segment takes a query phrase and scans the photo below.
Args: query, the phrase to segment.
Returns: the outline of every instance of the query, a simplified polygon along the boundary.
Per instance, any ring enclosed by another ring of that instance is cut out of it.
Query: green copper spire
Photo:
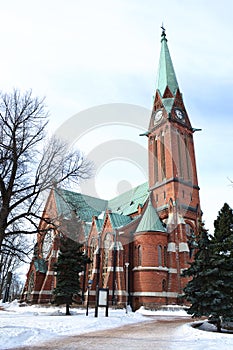
[[[149,200],[148,205],[138,226],[135,232],[137,233],[140,232],[146,232],[151,231],[158,232],[166,232],[166,230],[161,221],[157,213],[156,209],[152,205],[150,197],[149,196]]]
[[[165,30],[162,25],[162,33],[160,58],[158,72],[157,79],[156,88],[160,93],[162,97],[165,91],[166,87],[170,87],[169,88],[174,97],[178,87],[178,85],[174,69],[169,51],[166,37]]]

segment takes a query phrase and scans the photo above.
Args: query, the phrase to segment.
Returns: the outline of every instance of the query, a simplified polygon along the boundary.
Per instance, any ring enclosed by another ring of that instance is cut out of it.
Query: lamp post
[[[115,229],[114,233],[112,233],[114,237],[113,258],[113,276],[112,293],[112,305],[116,305],[115,289],[116,277],[116,266],[117,254],[116,237],[116,231]]]
[[[87,291],[87,301],[86,312],[86,316],[88,316],[89,301],[90,289],[93,282],[93,280],[88,280]]]
[[[126,315],[128,312],[127,308],[128,304],[128,272],[129,262],[127,262],[125,263],[126,271]]]
[[[95,317],[98,317],[98,305],[99,301],[98,299],[99,293],[99,289],[100,271],[100,237],[101,239],[100,234],[99,232],[98,237],[98,248],[96,252],[96,266],[97,270],[96,281],[96,289],[95,306]]]

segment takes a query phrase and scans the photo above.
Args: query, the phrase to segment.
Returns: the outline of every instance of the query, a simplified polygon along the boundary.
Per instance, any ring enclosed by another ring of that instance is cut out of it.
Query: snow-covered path
[[[209,349],[214,350],[221,349],[232,349],[232,335],[227,335],[215,334],[210,339],[209,334],[212,333],[195,330],[187,324],[188,318],[181,318],[172,316],[168,317],[160,316],[154,316],[151,321],[143,323],[130,324],[114,329],[102,331],[87,333],[69,337],[57,339],[46,343],[41,343],[35,347],[26,346],[21,350],[62,350],[66,349],[73,350],[82,350],[86,349],[101,350],[105,349],[112,350],[118,349],[131,350],[135,349],[144,350],[152,349],[159,350],[166,350],[170,349],[177,350],[198,350]]]
[[[108,318],[104,317],[104,311],[100,310],[99,317],[95,318],[91,309],[88,317],[85,316],[85,310],[75,309],[73,316],[63,316],[64,310],[57,308],[49,308],[33,306],[29,307],[19,307],[16,302],[9,304],[4,304],[5,311],[0,311],[0,349],[32,349],[32,345],[35,349],[107,349],[155,349],[204,350],[212,350],[233,349],[233,335],[229,334],[208,332],[198,330],[191,327],[190,319],[184,311],[156,312],[150,312],[151,317],[148,316],[148,312],[144,310],[140,312],[126,314],[124,310],[110,310]]]
[[[4,310],[0,310],[0,349],[5,349],[18,348],[21,346],[39,344],[43,341],[47,341],[51,339],[58,338],[92,332],[98,330],[109,329],[138,322],[144,322],[147,318],[139,313],[130,313],[126,314],[124,310],[109,310],[109,317],[105,317],[105,313],[104,310],[99,309],[99,317],[95,318],[93,309],[89,310],[89,317],[85,316],[86,310],[84,309],[72,309],[72,316],[64,316],[65,312],[65,308],[53,307],[28,306],[20,307],[16,301],[12,303],[0,304],[0,307],[4,308]]]

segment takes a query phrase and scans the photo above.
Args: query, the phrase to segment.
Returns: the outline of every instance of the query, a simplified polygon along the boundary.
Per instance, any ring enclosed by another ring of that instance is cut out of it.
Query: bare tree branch
[[[71,150],[68,144],[54,137],[46,141],[46,128],[48,121],[48,114],[43,99],[34,98],[31,91],[21,94],[19,90],[15,90],[10,94],[5,94],[0,92],[0,252],[9,248],[7,241],[12,236],[18,236],[22,234],[38,233],[38,224],[40,220],[50,220],[42,217],[41,202],[41,194],[56,186],[68,186],[71,182],[78,184],[81,179],[86,179],[90,177],[92,173],[92,163],[85,159],[79,151]],[[53,226],[53,217],[50,222]]]

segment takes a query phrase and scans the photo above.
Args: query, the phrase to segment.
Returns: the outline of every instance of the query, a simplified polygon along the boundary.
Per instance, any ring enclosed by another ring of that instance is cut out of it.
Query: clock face
[[[45,234],[42,247],[42,252],[43,258],[46,258],[48,254],[50,251],[53,241],[53,234],[52,230],[48,230]]]
[[[163,114],[162,110],[159,110],[153,113],[154,119],[154,124],[158,123],[161,119],[163,115]]]
[[[183,121],[184,119],[184,112],[183,111],[179,109],[175,109],[175,112],[177,119]]]

